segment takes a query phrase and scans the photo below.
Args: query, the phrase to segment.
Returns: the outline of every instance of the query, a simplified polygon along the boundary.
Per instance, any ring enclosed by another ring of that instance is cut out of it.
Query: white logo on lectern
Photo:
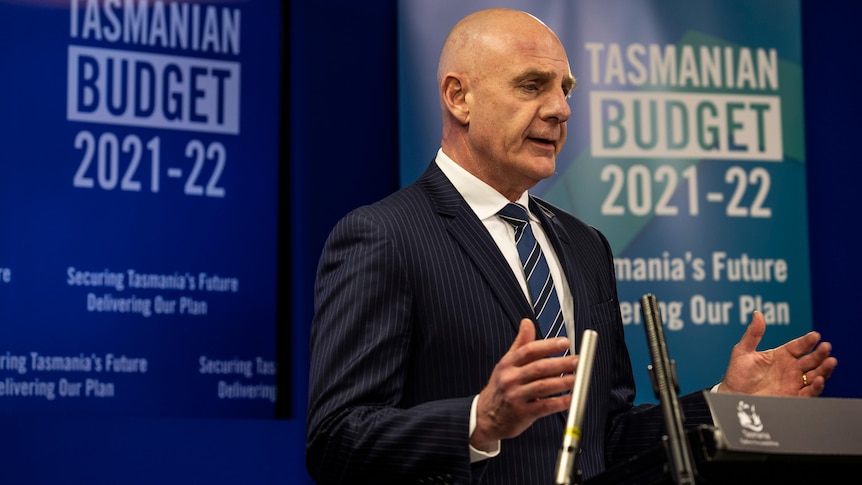
[[[763,424],[759,416],[756,412],[754,404],[749,404],[744,401],[740,400],[737,406],[737,415],[741,426],[745,429],[755,432],[759,432],[763,431]]]
[[[780,446],[777,441],[772,440],[770,433],[764,431],[764,425],[756,411],[755,406],[744,401],[740,400],[737,405],[737,415],[741,428],[742,435],[740,438],[740,443],[748,445],[775,447]]]

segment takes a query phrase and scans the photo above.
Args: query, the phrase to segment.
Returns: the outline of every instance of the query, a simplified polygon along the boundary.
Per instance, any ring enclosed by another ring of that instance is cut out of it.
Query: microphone
[[[655,394],[660,402],[667,431],[666,450],[669,455],[671,473],[675,484],[695,484],[695,473],[692,455],[683,426],[683,417],[678,398],[679,387],[673,361],[670,359],[663,331],[661,316],[655,295],[647,293],[641,297],[641,309],[645,324],[649,348],[653,364],[649,368]]]
[[[579,360],[572,392],[572,397],[561,449],[558,456],[555,475],[557,485],[570,485],[581,482],[579,478],[575,483],[572,480],[579,449],[581,434],[581,427],[583,420],[590,379],[595,358],[597,338],[597,331],[587,328],[583,333],[579,355]],[[578,476],[581,470],[577,470]]]

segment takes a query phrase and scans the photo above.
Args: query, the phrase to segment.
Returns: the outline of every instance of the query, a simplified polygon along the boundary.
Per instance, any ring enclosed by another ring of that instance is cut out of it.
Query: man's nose
[[[554,119],[561,123],[566,122],[571,115],[571,108],[569,104],[567,95],[562,90],[550,94],[546,104],[546,119]]]

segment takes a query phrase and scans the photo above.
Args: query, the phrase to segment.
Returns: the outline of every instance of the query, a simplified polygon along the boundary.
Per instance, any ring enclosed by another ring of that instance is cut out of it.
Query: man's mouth
[[[529,139],[534,142],[539,143],[537,144],[547,145],[551,147],[555,146],[555,141],[551,139],[544,138],[530,137]]]

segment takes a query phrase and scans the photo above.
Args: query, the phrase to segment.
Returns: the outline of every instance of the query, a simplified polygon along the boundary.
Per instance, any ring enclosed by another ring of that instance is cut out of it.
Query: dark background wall
[[[2,483],[156,483],[311,484],[304,467],[304,449],[309,323],[312,317],[312,287],[315,268],[324,239],[338,218],[354,207],[377,200],[398,188],[396,37],[396,1],[390,0],[363,1],[290,2],[286,33],[288,45],[286,96],[283,221],[286,233],[281,243],[285,277],[280,302],[290,332],[279,335],[292,384],[291,417],[277,420],[247,420],[0,417],[0,474]],[[862,5],[854,2],[802,0],[803,57],[814,328],[834,343],[839,366],[825,393],[831,397],[862,398],[862,361],[857,304],[862,263],[855,252],[862,188],[858,146],[862,97],[856,84],[861,72],[862,36],[857,25]]]

